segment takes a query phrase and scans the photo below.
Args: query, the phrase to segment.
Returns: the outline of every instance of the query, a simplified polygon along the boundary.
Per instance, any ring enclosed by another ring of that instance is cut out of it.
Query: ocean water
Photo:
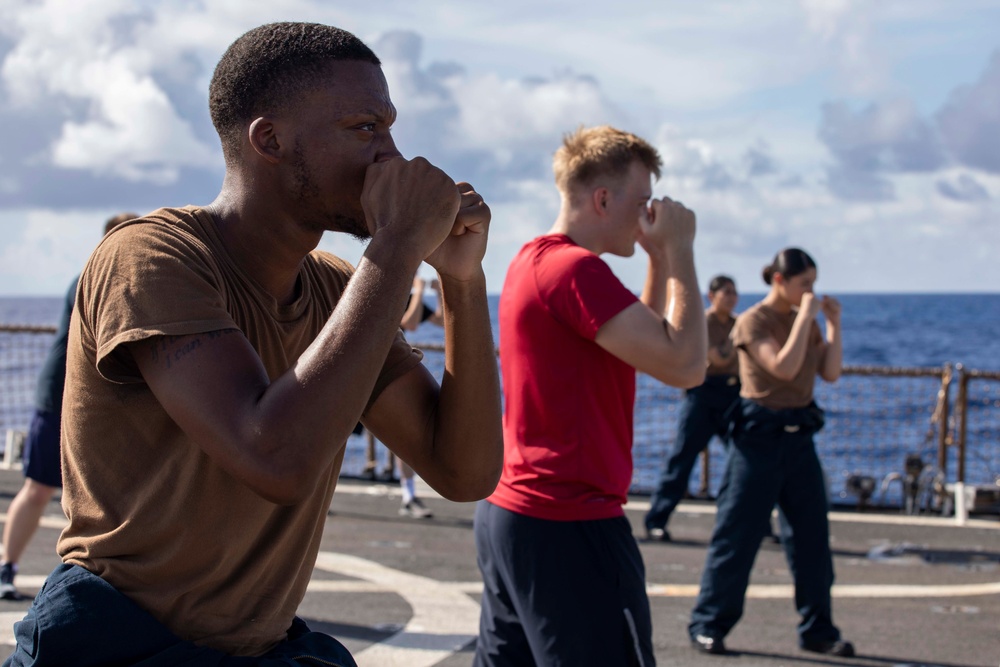
[[[843,305],[843,316],[845,364],[914,367],[939,367],[946,363],[960,363],[971,369],[1000,371],[1000,294],[837,294]],[[0,297],[0,324],[19,324],[55,325],[60,313],[61,297]],[[414,343],[443,343],[443,334],[439,328],[426,323],[407,337]],[[499,295],[490,295],[491,320],[496,338]],[[737,312],[759,301],[764,294],[743,294]],[[425,297],[429,305],[433,306],[433,297]]]
[[[836,385],[817,384],[817,399],[827,411],[827,426],[817,437],[817,445],[829,478],[831,497],[835,502],[853,503],[855,498],[845,491],[844,481],[851,473],[872,476],[880,487],[872,501],[898,506],[901,501],[901,485],[883,481],[902,471],[906,454],[919,454],[927,465],[926,476],[939,472],[945,481],[954,481],[959,464],[954,446],[946,449],[945,470],[940,471],[934,416],[941,382],[935,377],[874,377],[846,375]],[[845,365],[934,369],[960,364],[966,369],[1000,373],[1000,294],[837,294],[843,305]],[[676,428],[676,412],[682,393],[640,374],[636,402],[633,491],[643,492],[651,490]],[[992,485],[1000,476],[1000,381],[976,380],[969,385],[965,482],[978,485]],[[59,317],[61,297],[0,298],[0,324],[54,325]],[[17,359],[0,366],[0,382],[28,382],[37,370],[34,362]],[[349,441],[343,474],[358,474],[364,464],[363,439],[354,435]],[[708,493],[715,494],[720,483],[725,453],[719,442],[712,443]],[[416,346],[443,343],[443,331],[427,322],[407,337]],[[443,354],[427,350],[424,363],[439,379],[443,371]],[[948,432],[955,436],[959,429],[954,410],[957,387],[950,389]],[[737,312],[757,302],[764,295],[743,294]],[[490,298],[492,322],[496,333],[498,295]],[[28,419],[30,404],[13,419]],[[696,470],[691,492],[698,487]],[[0,340],[0,356],[5,344]]]

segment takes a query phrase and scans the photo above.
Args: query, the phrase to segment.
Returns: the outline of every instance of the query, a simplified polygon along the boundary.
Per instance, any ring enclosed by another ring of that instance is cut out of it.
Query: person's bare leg
[[[366,439],[366,464],[363,472],[363,476],[374,479],[376,475],[375,442],[375,437],[369,430],[365,429],[364,431]]]
[[[24,484],[10,504],[3,534],[3,561],[17,563],[37,529],[42,515],[57,489],[26,477]]]
[[[432,518],[432,513],[415,494],[415,474],[412,468],[399,458],[400,481],[402,494],[402,504],[400,510],[400,515],[410,516],[416,518]]]
[[[391,450],[387,450],[387,461],[386,466],[383,472],[383,478],[391,482],[394,479],[397,462],[397,458]],[[403,464],[400,459],[400,464]]]

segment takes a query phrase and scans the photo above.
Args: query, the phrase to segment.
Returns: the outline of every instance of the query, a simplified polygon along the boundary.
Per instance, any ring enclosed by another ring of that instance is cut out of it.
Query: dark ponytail
[[[786,278],[791,278],[808,270],[817,268],[816,263],[808,253],[801,249],[792,247],[784,249],[777,254],[770,265],[764,267],[762,274],[765,283],[771,285],[775,273],[780,273]]]

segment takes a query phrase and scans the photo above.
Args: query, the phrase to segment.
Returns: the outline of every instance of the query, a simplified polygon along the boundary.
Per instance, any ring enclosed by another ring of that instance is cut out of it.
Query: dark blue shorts
[[[25,476],[44,485],[57,488],[62,487],[60,448],[60,414],[44,411],[35,411],[25,441],[23,453],[23,471]]]
[[[79,566],[61,564],[50,574],[24,619],[14,624],[16,646],[13,654],[3,663],[3,667],[103,667],[111,665],[119,667],[284,667],[301,666],[358,667],[344,645],[328,635],[310,631],[304,621],[294,617],[286,640],[261,657],[233,657],[213,649],[182,640],[128,598],[102,579]]]

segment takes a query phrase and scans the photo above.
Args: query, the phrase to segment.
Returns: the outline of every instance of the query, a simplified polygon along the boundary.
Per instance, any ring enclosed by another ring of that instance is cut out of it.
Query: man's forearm
[[[702,364],[707,357],[707,330],[705,324],[704,305],[699,292],[692,248],[675,250],[669,257],[670,276],[667,282],[668,290],[668,301],[666,314],[667,330],[679,353],[697,358]]]
[[[467,282],[442,278],[445,336],[445,372],[442,380],[435,426],[434,458],[453,485],[451,498],[479,499],[491,493],[497,482],[503,462],[503,441],[501,427],[501,403],[499,381],[484,275]]]
[[[303,442],[316,443],[313,447],[318,450],[328,449],[328,440],[339,441],[339,434],[348,435],[368,400],[399,326],[402,308],[411,284],[406,267],[398,267],[392,262],[366,256],[362,260],[336,308],[318,336],[289,371],[272,383],[265,395],[274,395],[282,404],[282,410],[270,410],[276,420],[298,424],[291,429],[301,432],[300,450]],[[331,415],[329,405],[338,405]]]
[[[659,259],[649,255],[646,279],[642,295],[640,300],[659,316],[663,316],[666,308],[668,287],[667,283],[669,276],[669,267],[665,258]]]

